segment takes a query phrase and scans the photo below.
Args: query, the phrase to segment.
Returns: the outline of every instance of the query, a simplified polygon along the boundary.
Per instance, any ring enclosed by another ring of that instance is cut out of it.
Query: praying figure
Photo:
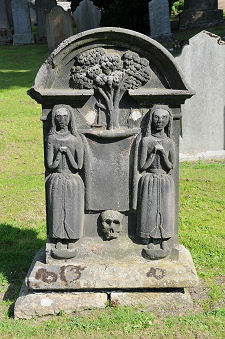
[[[46,191],[47,230],[48,237],[55,240],[56,244],[57,255],[68,258],[74,256],[74,242],[81,237],[83,232],[84,210],[84,184],[78,172],[83,168],[83,153],[84,153],[82,140],[76,130],[72,110],[68,105],[57,105],[53,107],[52,116],[52,126],[46,141],[46,166],[47,174],[45,187]],[[62,251],[62,244],[66,243],[67,249]]]
[[[150,116],[146,134],[142,139],[140,144],[139,170],[142,174],[138,184],[137,211],[137,235],[148,241],[147,248],[144,248],[145,256],[150,259],[157,259],[162,258],[168,255],[170,251],[167,245],[167,240],[171,238],[174,234],[175,210],[175,193],[173,177],[170,174],[175,165],[175,142],[171,139],[172,121],[172,114],[166,106],[154,105],[150,112]]]

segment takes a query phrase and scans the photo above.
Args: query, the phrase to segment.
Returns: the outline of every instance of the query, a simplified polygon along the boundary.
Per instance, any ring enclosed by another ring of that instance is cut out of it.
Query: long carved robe
[[[48,236],[51,238],[68,239],[77,239],[82,236],[84,215],[84,185],[82,180],[77,171],[77,170],[82,168],[83,162],[83,152],[82,145],[78,142],[77,138],[69,132],[62,134],[56,132],[48,137],[46,153],[47,167],[51,172],[46,178],[45,188],[46,190],[46,203]],[[69,157],[67,153],[60,153],[60,161],[56,160],[58,151],[61,146],[66,146],[69,150],[73,158]],[[56,161],[58,164],[56,167]]]
[[[164,238],[164,239],[172,237],[174,233],[175,207],[175,196],[174,181],[169,173],[168,162],[172,169],[174,166],[174,142],[169,138],[165,136],[161,139],[152,136],[148,137],[147,146],[145,162],[141,165],[145,166],[148,160],[149,166],[146,168],[139,181],[138,188],[137,215],[137,234],[143,238],[153,238],[157,239]],[[158,151],[154,154],[153,149],[156,144],[161,144],[166,152],[164,157],[160,151]]]

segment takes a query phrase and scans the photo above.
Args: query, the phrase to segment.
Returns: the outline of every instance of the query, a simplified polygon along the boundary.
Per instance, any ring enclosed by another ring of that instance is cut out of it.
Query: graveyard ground
[[[180,242],[190,250],[200,279],[200,285],[191,291],[194,301],[194,310],[183,314],[165,314],[164,317],[150,313],[145,307],[134,308],[117,306],[99,310],[78,312],[68,316],[62,310],[59,316],[13,321],[13,306],[24,278],[35,253],[45,242],[44,172],[42,142],[42,125],[39,120],[42,107],[26,95],[26,90],[31,87],[36,73],[40,66],[47,56],[47,47],[43,45],[17,47],[11,46],[1,46],[0,61],[0,105],[1,109],[0,122],[0,194],[0,338],[42,338],[47,336],[51,338],[68,337],[82,338],[87,336],[91,338],[140,338],[144,337],[169,338],[224,338],[225,310],[223,296],[225,287],[224,272],[224,221],[225,161],[210,162],[182,163],[180,173]]]

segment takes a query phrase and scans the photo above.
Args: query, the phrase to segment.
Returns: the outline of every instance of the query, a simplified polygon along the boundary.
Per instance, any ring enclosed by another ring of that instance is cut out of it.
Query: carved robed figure
[[[175,193],[173,177],[170,174],[175,165],[175,146],[174,141],[170,138],[172,125],[172,115],[169,109],[165,106],[159,106],[155,105],[151,110],[146,135],[142,139],[140,145],[140,152],[139,169],[142,174],[139,182],[138,189],[137,222],[137,234],[142,238],[149,239],[149,244],[145,250],[145,254],[152,259],[167,256],[169,251],[166,241],[174,235],[175,209]]]
[[[84,208],[84,185],[79,173],[83,166],[83,149],[82,140],[76,131],[75,128],[72,110],[66,105],[57,105],[53,107],[52,116],[52,126],[46,140],[46,169],[49,173],[46,178],[46,200],[48,237],[56,239],[58,242],[56,246],[60,250],[62,238],[68,240],[68,249],[71,249],[71,245],[75,239],[79,239],[82,235],[83,230]]]

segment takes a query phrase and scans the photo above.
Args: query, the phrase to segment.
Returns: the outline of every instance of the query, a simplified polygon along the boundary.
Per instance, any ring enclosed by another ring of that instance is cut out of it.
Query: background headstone
[[[8,41],[12,40],[12,36],[9,22],[8,17],[7,11],[6,2],[5,0],[0,0],[0,42],[10,42]]]
[[[206,31],[203,31],[190,39],[189,44],[184,47],[181,55],[176,58],[182,69],[187,79],[196,92],[196,95],[186,102],[182,107],[182,134],[180,148],[180,153],[212,151],[224,150],[224,124],[225,102],[225,80],[224,76],[225,66],[225,42],[221,41],[220,37]]]
[[[90,29],[96,28],[99,27],[101,18],[101,13],[96,7],[91,0],[83,0],[76,9],[73,14],[74,16],[75,24],[76,22],[77,33]]]
[[[28,0],[30,13],[31,22],[32,26],[37,25],[37,17],[35,7],[35,0]]]
[[[149,2],[149,11],[150,27],[150,31],[151,37],[161,42],[171,40],[172,36],[171,32],[169,16],[169,7],[168,0],[153,0]]]
[[[50,12],[46,16],[46,30],[48,46],[50,52],[56,48],[62,41],[69,37],[73,35],[73,32],[72,17],[70,13],[63,10],[63,8],[59,6],[55,6],[57,7],[52,8]]]
[[[27,0],[12,0],[11,4],[12,6],[13,23],[14,27],[13,44],[16,45],[30,44],[34,43],[34,38],[32,33],[31,26],[29,7]]]
[[[13,0],[5,0],[6,7],[9,23],[10,27],[13,28],[13,21],[12,14],[11,1]],[[2,8],[1,6],[0,8]]]
[[[216,25],[223,24],[223,10],[218,10],[218,0],[185,0],[184,5],[184,10],[179,16],[179,26],[182,31],[188,28],[201,27],[207,27]]]
[[[46,42],[46,34],[45,21],[47,13],[49,13],[52,8],[57,5],[56,0],[47,0],[49,1],[43,0],[36,0],[35,4],[36,8],[37,21],[38,35],[38,41],[41,42]]]

